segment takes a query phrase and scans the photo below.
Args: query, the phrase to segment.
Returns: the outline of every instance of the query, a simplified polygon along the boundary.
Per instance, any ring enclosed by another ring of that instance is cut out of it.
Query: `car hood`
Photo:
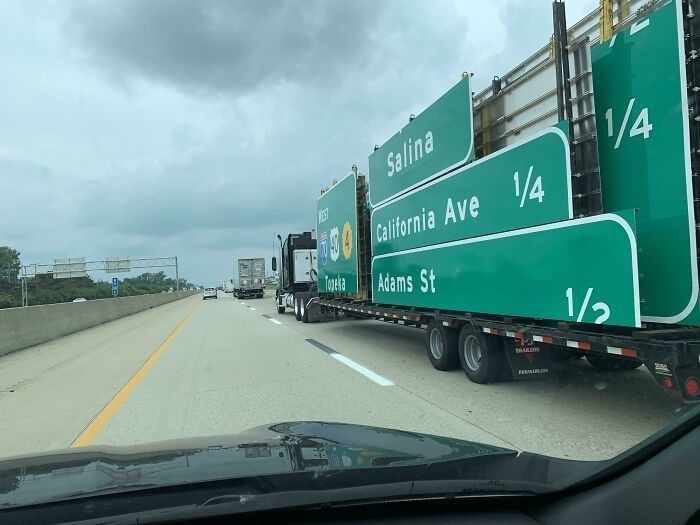
[[[0,508],[60,500],[80,496],[223,479],[265,476],[304,471],[327,472],[423,465],[488,456],[517,456],[516,451],[484,444],[425,434],[350,424],[305,421],[270,424],[233,435],[192,438],[126,446],[97,446],[74,448],[35,455],[10,458],[0,461]]]

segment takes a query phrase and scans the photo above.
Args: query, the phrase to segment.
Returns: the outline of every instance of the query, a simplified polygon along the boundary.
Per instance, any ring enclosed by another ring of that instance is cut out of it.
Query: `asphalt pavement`
[[[218,299],[202,301],[201,296],[190,297],[0,358],[0,457],[91,444],[128,444],[193,436],[235,433],[258,425],[295,420],[317,420],[356,423],[437,434],[573,459],[603,459],[613,457],[662,428],[682,411],[685,405],[668,399],[645,369],[608,373],[596,372],[582,359],[560,364],[549,378],[484,385],[472,384],[460,369],[443,373],[432,368],[425,353],[423,330],[371,320],[344,319],[307,325],[295,320],[292,313],[278,314],[269,292],[264,299],[238,300],[220,292]]]

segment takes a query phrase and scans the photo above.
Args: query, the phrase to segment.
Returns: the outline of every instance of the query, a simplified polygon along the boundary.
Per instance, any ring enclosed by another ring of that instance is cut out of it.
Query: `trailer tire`
[[[614,371],[631,370],[639,368],[643,363],[640,361],[614,358],[605,356],[591,355],[586,355],[586,359],[593,368],[600,371]]]
[[[300,311],[301,307],[300,302],[300,298],[297,294],[294,297],[294,312],[295,318],[297,321],[301,321],[301,316]]]
[[[505,351],[502,337],[484,334],[476,330],[469,324],[465,324],[460,333],[458,344],[458,354],[461,366],[468,378],[473,382],[479,384],[484,384],[497,381],[502,375],[503,366],[506,366],[505,359]]]
[[[459,360],[457,349],[457,334],[455,330],[446,327],[433,319],[428,324],[426,331],[426,348],[428,357],[433,367],[438,370],[445,371],[451,370],[457,367]]]

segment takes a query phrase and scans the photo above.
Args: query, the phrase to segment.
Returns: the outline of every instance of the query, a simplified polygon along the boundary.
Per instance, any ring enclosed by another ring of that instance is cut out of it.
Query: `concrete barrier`
[[[92,300],[75,303],[65,303],[5,309],[0,310],[0,356],[48,341],[107,322],[199,293],[198,291],[181,291],[177,292]]]

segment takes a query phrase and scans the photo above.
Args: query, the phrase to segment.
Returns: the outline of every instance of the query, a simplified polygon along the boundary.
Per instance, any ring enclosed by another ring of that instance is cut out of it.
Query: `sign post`
[[[118,278],[114,277],[112,279],[112,296],[115,297],[118,295],[118,282],[119,284]]]

